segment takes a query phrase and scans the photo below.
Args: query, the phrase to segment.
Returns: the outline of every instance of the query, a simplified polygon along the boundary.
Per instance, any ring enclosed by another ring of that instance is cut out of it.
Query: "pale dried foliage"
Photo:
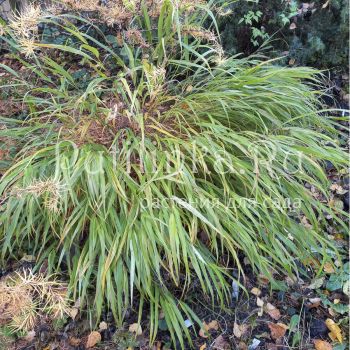
[[[137,45],[141,47],[145,48],[149,46],[143,37],[141,31],[136,29],[130,29],[125,32],[125,37],[128,43],[132,45]]]
[[[29,5],[19,14],[15,14],[13,18],[10,22],[10,26],[15,34],[19,37],[31,38],[33,35],[37,34],[38,30],[38,24],[42,14],[39,6],[33,5]]]
[[[183,26],[182,29],[182,33],[185,34],[190,35],[197,39],[202,40],[208,41],[209,42],[216,43],[217,41],[217,36],[212,32],[208,30],[203,29],[202,27],[192,26]]]
[[[24,271],[20,273],[16,273],[3,279],[0,283],[0,325],[6,325],[14,332],[32,330],[41,314],[47,314],[54,319],[62,318],[66,314],[68,315],[70,310],[68,306],[67,291],[67,286],[63,283],[57,281],[41,274],[36,274]]]
[[[166,74],[166,70],[162,67],[155,67],[155,66],[144,63],[144,70],[148,85],[148,90],[150,94],[150,103],[152,103],[153,99],[157,97],[156,96],[162,92],[164,86]]]
[[[0,325],[9,325],[14,331],[25,330],[27,331],[33,329],[37,318],[36,306],[31,294],[27,288],[21,285],[9,285],[5,281],[0,283]]]
[[[62,0],[61,3],[56,4],[49,7],[44,12],[39,5],[30,4],[18,14],[13,17],[9,25],[9,27],[17,40],[22,53],[28,58],[33,57],[40,48],[38,34],[38,25],[45,16],[58,15],[64,11],[75,11],[81,13],[92,13],[88,16],[90,20],[107,24],[109,26],[115,26],[121,30],[124,38],[129,44],[139,46],[143,48],[148,48],[150,44],[145,39],[142,33],[134,22],[135,17],[144,15],[143,11],[146,7],[149,16],[154,18],[158,17],[165,0],[110,0],[106,1],[94,0]],[[212,32],[199,27],[187,26],[183,26],[182,30],[183,34],[190,35],[199,40],[203,40],[211,43],[218,47],[221,52],[216,35]],[[193,12],[199,5],[203,5],[207,2],[203,0],[173,0],[174,9],[180,10],[184,14]],[[0,28],[0,35],[4,35],[4,30]],[[216,8],[217,12],[224,11],[220,8]]]
[[[30,4],[19,13],[14,15],[9,24],[10,29],[11,29],[13,34],[16,38],[18,42],[22,52],[26,57],[30,57],[34,55],[36,47],[35,42],[37,37],[38,31],[38,25],[42,16],[42,12],[40,7],[36,5]]]
[[[59,182],[55,180],[50,178],[45,180],[35,180],[29,185],[25,187],[21,188],[14,188],[13,193],[15,195],[18,197],[22,197],[27,195],[31,195],[37,198],[42,197],[44,198],[44,205],[48,210],[53,211],[58,211],[58,205],[61,194],[61,192],[64,188],[60,184]]]
[[[182,34],[191,36],[196,39],[200,41],[204,41],[210,43],[212,47],[212,49],[214,49],[216,53],[214,61],[219,65],[224,64],[226,61],[224,50],[220,43],[216,34],[211,31],[205,29],[201,27],[195,26],[183,26],[181,30]]]
[[[21,50],[21,51],[27,58],[31,57],[35,55],[35,51],[37,48],[36,43],[34,37],[30,38],[19,38],[18,42],[20,46]]]
[[[155,17],[159,16],[161,8],[165,0],[111,0],[102,2],[98,0],[61,0],[67,7],[69,9],[80,11],[97,12],[99,15],[101,20],[111,26],[116,24],[121,26],[128,25],[135,15],[141,14],[142,10],[142,2],[146,6],[148,13],[151,17]],[[191,12],[195,9],[197,5],[206,3],[204,0],[174,0],[175,7],[186,11]]]

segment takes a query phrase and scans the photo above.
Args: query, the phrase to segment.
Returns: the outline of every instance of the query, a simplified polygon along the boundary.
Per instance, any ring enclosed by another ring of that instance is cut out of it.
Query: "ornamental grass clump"
[[[3,39],[24,68],[20,74],[9,67],[3,67],[11,77],[12,87],[23,90],[23,106],[29,111],[25,121],[2,117],[0,137],[16,140],[18,151],[11,167],[2,176],[0,188],[1,202],[0,223],[1,251],[3,260],[15,257],[19,251],[36,256],[38,267],[46,259],[50,270],[65,271],[69,277],[71,295],[99,314],[108,307],[120,324],[129,307],[138,307],[140,321],[146,302],[149,312],[151,342],[156,338],[159,316],[161,311],[172,336],[184,346],[184,335],[191,341],[184,319],[200,322],[184,299],[193,281],[198,281],[202,292],[222,306],[229,300],[233,266],[243,275],[242,256],[246,257],[254,271],[271,277],[273,273],[298,274],[298,264],[307,263],[313,255],[326,261],[327,253],[337,251],[322,229],[326,212],[341,224],[336,211],[317,199],[304,185],[308,183],[327,198],[328,181],[321,163],[329,160],[339,169],[347,164],[346,156],[335,140],[337,121],[329,116],[320,115],[318,71],[305,67],[286,68],[257,56],[248,58],[225,57],[216,30],[215,14],[226,11],[217,3],[162,1],[149,11],[148,2],[119,2],[129,19],[110,24],[107,34],[100,29],[101,9],[88,9],[88,17],[80,17],[65,8],[40,14],[40,28],[49,27],[66,36],[64,45],[51,41],[39,30],[22,37],[13,24],[5,28]],[[82,68],[87,79],[83,85],[75,76]],[[33,43],[29,53],[20,41],[27,38]],[[75,1],[65,1],[66,5],[74,7]]]

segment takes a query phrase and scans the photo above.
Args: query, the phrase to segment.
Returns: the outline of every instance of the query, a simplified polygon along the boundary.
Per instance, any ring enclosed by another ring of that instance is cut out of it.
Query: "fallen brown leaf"
[[[249,328],[250,327],[246,324],[239,325],[235,321],[233,329],[233,333],[236,338],[240,338],[246,334]]]
[[[242,334],[241,335],[241,331],[239,326],[235,321],[233,329],[233,333],[235,337],[240,338]]]
[[[269,283],[269,278],[266,276],[262,274],[259,274],[258,276],[258,280],[260,284],[264,285],[268,285]]]
[[[69,316],[70,316],[74,321],[77,315],[79,310],[78,309],[73,307],[74,308],[72,308],[69,310],[68,311]]]
[[[207,328],[208,332],[210,330],[218,330],[219,328],[219,324],[217,320],[214,320],[210,322],[207,324]]]
[[[95,346],[95,345],[101,341],[101,334],[99,333],[100,332],[94,331],[89,334],[86,345],[86,348],[91,348]]]
[[[208,338],[208,332],[211,330],[218,330],[219,328],[219,324],[217,320],[214,320],[208,323],[207,324],[204,320],[202,328],[200,329],[199,334],[202,338]]]
[[[229,350],[231,349],[231,345],[226,341],[222,335],[221,335],[217,337],[213,343],[212,347],[213,349],[222,350]]]
[[[74,347],[78,347],[80,345],[81,341],[81,339],[73,337],[71,337],[68,342],[70,343],[68,344]]]
[[[316,308],[316,309],[320,306],[321,302],[321,300],[318,300],[312,303],[307,305],[307,306],[309,309]],[[316,297],[315,299],[317,299]]]
[[[238,345],[238,350],[248,350],[248,348],[247,344],[241,341]]]
[[[74,321],[78,313],[81,306],[81,303],[79,297],[75,302],[73,306],[68,312],[69,315]]]
[[[320,340],[321,339],[318,339],[314,340],[315,349],[318,350],[333,350],[333,348],[331,344],[326,341]]]
[[[288,326],[282,323],[276,323],[278,324],[273,323],[269,323],[268,326],[270,328],[271,336],[274,340],[276,340],[283,337],[285,335],[286,331],[288,328]]]
[[[265,308],[266,312],[270,315],[269,316],[275,320],[279,320],[281,318],[281,314],[279,310],[275,306],[270,303],[268,303]]]
[[[346,193],[347,191],[348,190],[344,190],[343,187],[337,184],[333,184],[330,186],[330,190],[337,193],[338,194],[342,195]]]

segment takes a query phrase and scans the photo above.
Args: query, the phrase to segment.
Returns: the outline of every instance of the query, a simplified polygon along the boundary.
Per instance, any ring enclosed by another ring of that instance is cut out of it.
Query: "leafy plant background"
[[[220,27],[224,47],[228,52],[250,54],[256,50],[263,42],[267,35],[271,39],[269,44],[272,48],[268,54],[278,56],[282,54],[286,56],[285,63],[314,66],[320,68],[335,69],[348,72],[349,62],[348,54],[349,40],[349,2],[345,0],[313,1],[307,2],[291,0],[259,0],[257,1],[237,1],[231,7],[232,15],[228,15],[221,20]],[[251,24],[241,20],[250,13],[258,14],[258,18],[252,18]],[[266,36],[254,38],[254,31],[259,31]],[[252,41],[258,41],[255,45]]]

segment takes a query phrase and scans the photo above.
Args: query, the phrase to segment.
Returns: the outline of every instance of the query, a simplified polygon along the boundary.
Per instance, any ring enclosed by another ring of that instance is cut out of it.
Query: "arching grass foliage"
[[[173,339],[178,338],[183,347],[183,335],[190,336],[183,320],[187,318],[200,322],[185,302],[184,296],[195,279],[204,293],[223,306],[230,297],[231,265],[244,274],[243,255],[247,258],[256,273],[298,273],[297,263],[305,263],[316,254],[327,260],[327,252],[336,251],[322,229],[325,211],[337,219],[334,211],[316,199],[304,185],[308,183],[327,197],[328,182],[321,162],[329,160],[338,168],[346,165],[346,156],[335,140],[335,120],[319,113],[320,109],[317,72],[309,68],[286,68],[258,57],[247,58],[225,57],[219,45],[215,17],[222,10],[217,2],[175,2],[163,0],[151,11],[149,2],[118,3],[128,16],[111,22],[108,35],[98,28],[103,16],[101,8],[88,9],[90,18],[74,16],[74,2],[68,1],[69,11],[55,8],[54,14],[34,7],[3,29],[2,39],[25,68],[22,73],[2,66],[11,77],[5,84],[23,92],[23,107],[29,112],[25,122],[10,118],[1,118],[3,139],[17,141],[18,152],[11,166],[1,178],[0,193],[2,200],[0,215],[1,256],[3,260],[17,257],[20,252],[37,256],[38,267],[46,258],[50,269],[67,271],[72,293],[100,315],[104,307],[109,307],[120,324],[128,307],[138,307],[140,320],[145,302],[149,304],[150,337],[153,342],[157,334],[159,315],[162,310]],[[38,28],[52,28],[66,37],[60,45],[50,40]],[[83,67],[87,78],[83,87],[76,78],[76,72]],[[208,29],[201,28],[205,20]]]

